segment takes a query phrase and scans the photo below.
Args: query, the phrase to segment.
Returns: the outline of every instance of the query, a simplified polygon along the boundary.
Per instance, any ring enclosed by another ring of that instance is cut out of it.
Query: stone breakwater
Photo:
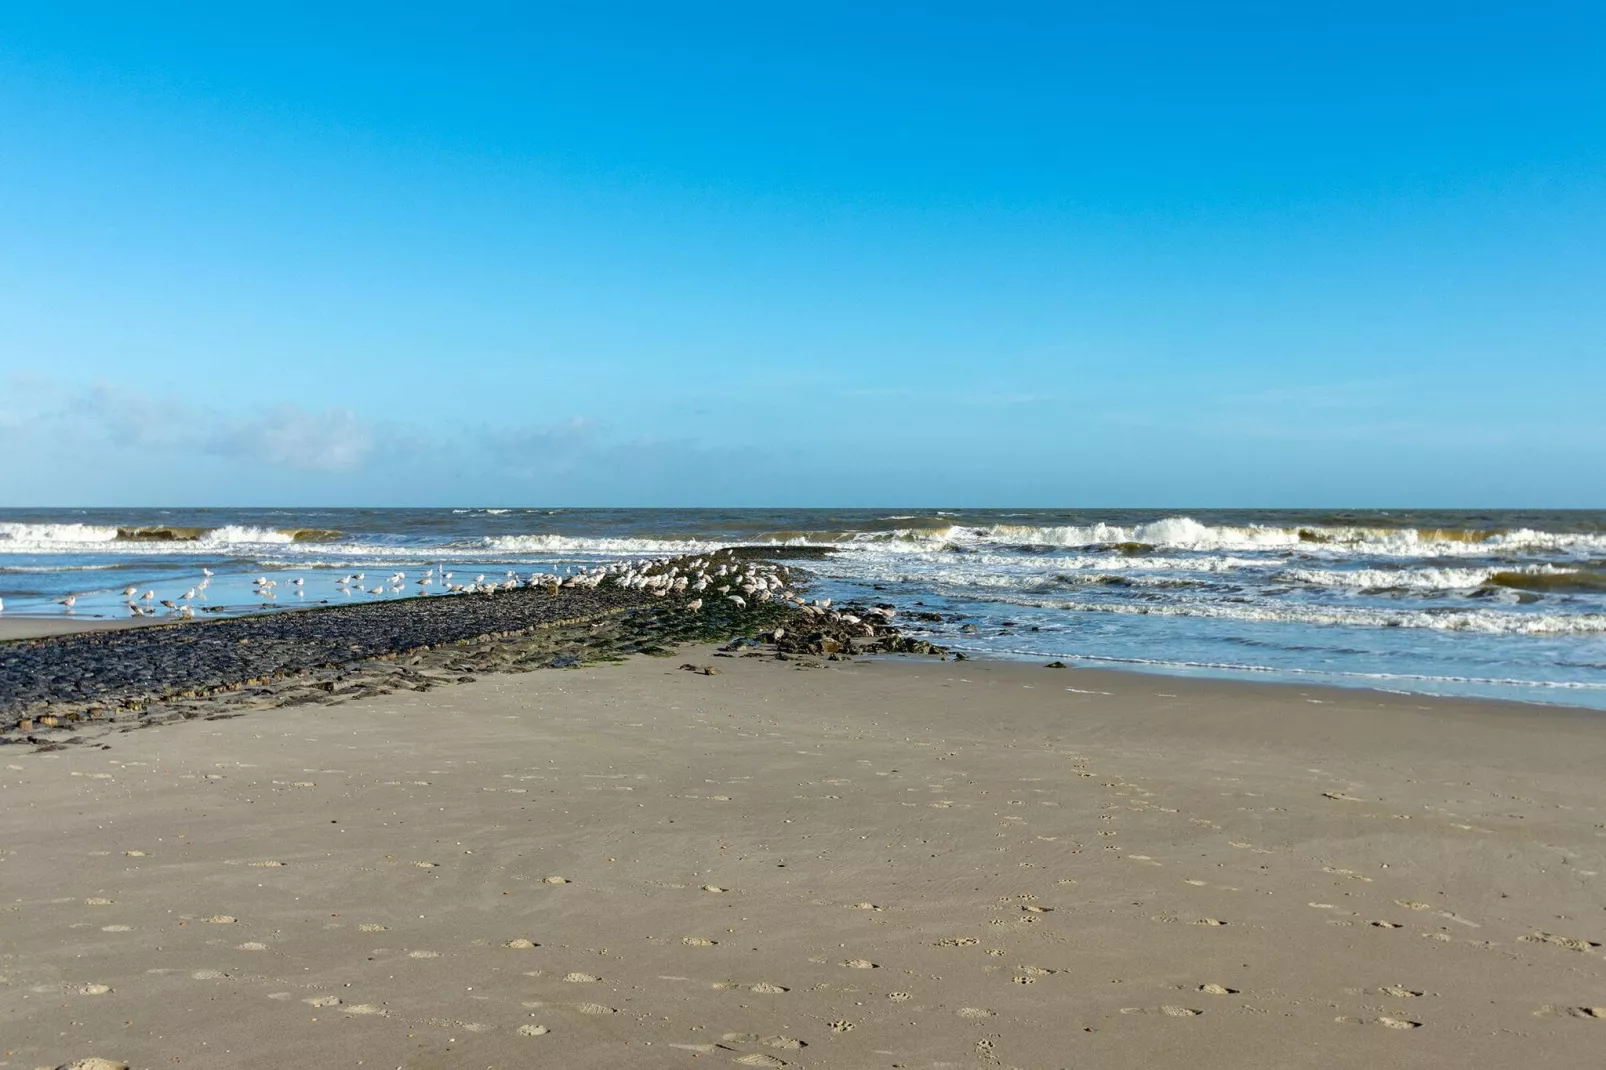
[[[738,596],[689,597],[697,592],[654,580],[685,573],[704,559],[651,562],[594,582],[533,584],[511,589],[294,611],[270,615],[0,643],[0,743],[52,746],[85,741],[102,731],[295,705],[326,704],[400,690],[425,690],[485,673],[568,667],[640,654],[668,654],[681,644],[735,641],[730,651],[797,661],[800,667],[867,653],[945,654],[941,648],[900,633],[890,606],[832,608],[804,602],[795,595],[769,601]],[[789,570],[753,562],[739,550],[712,559],[745,569],[785,576]]]

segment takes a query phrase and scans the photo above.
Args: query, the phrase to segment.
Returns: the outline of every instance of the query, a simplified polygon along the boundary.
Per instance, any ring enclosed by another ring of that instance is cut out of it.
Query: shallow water
[[[462,582],[514,572],[558,571],[617,557],[677,553],[736,542],[831,546],[838,552],[806,566],[819,574],[818,596],[868,598],[945,615],[929,626],[940,641],[975,652],[1174,672],[1353,685],[1419,693],[1478,695],[1606,708],[1606,512],[1441,511],[865,510],[559,510],[514,508],[438,510],[0,510],[0,594],[8,613],[65,614],[57,600],[74,593],[79,616],[126,616],[124,588],[134,586],[136,603],[163,613],[162,598],[182,604],[209,568],[216,574],[188,600],[200,617],[338,600],[370,600],[439,592],[416,582],[433,565]]]

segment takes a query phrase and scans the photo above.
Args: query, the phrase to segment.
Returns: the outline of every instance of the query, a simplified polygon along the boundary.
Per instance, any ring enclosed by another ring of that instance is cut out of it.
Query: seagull
[[[71,610],[77,599],[77,595],[69,594],[58,602],[69,610]]]
[[[178,607],[176,603],[168,599],[162,599],[160,603],[162,605],[170,610],[176,611]]]
[[[130,586],[122,590],[125,598],[131,599],[136,595],[138,590],[136,586]]]
[[[213,570],[203,567],[201,570],[204,576],[208,578],[212,577],[214,574]]]
[[[299,588],[304,585],[304,581],[302,577],[298,577],[291,581],[293,585]]]
[[[197,592],[195,588],[192,588],[181,596],[181,600],[189,601],[195,598]]]
[[[3,598],[0,598],[0,613],[3,613],[4,609],[4,605]]]

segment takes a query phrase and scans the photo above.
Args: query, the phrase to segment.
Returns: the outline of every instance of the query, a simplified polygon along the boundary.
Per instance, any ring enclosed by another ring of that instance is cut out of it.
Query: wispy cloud
[[[489,427],[445,422],[368,421],[344,406],[316,409],[286,403],[231,411],[138,391],[108,381],[75,387],[32,374],[18,374],[0,383],[0,441],[20,450],[44,442],[68,445],[55,454],[65,470],[87,470],[109,456],[149,462],[152,469],[173,468],[177,460],[211,458],[244,477],[271,472],[401,478],[412,472],[435,482],[493,478],[518,486],[610,479],[642,483],[710,459],[711,453],[694,441],[621,437],[597,421],[580,416],[549,423]]]

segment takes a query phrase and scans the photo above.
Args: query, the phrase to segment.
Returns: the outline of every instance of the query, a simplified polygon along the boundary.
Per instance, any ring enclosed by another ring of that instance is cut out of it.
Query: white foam
[[[237,544],[255,545],[279,545],[292,543],[294,539],[293,535],[276,529],[246,526],[229,525],[207,531],[189,545],[206,547],[227,546]]]
[[[1335,526],[1275,527],[1255,525],[1206,525],[1184,515],[1131,526],[1105,524],[1050,526],[996,524],[989,527],[952,526],[932,529],[903,529],[881,533],[845,533],[819,540],[827,544],[880,542],[883,549],[928,553],[951,547],[998,545],[1086,548],[1141,544],[1161,549],[1200,551],[1298,551],[1315,555],[1348,556],[1356,554],[1407,557],[1440,556],[1481,556],[1494,553],[1533,552],[1589,553],[1606,551],[1606,534],[1541,532],[1529,529],[1489,533]]]
[[[118,538],[118,527],[76,523],[52,524],[14,523],[0,523],[0,553],[37,552],[23,547],[41,547],[47,552],[58,550],[81,551],[84,546],[114,541]]]
[[[1505,635],[1589,635],[1606,633],[1606,613],[1567,614],[1512,612],[1486,609],[1430,611],[1341,606],[1274,606],[1239,603],[1186,602],[1158,604],[1021,601],[1012,603],[1033,608],[1054,608],[1072,612],[1187,617],[1253,622],[1351,626],[1378,628],[1414,628]]]
[[[704,541],[693,538],[604,538],[555,535],[511,535],[487,537],[478,541],[478,553],[549,554],[555,553],[611,555],[646,555],[695,553],[716,549],[730,543]]]
[[[1330,570],[1296,568],[1286,569],[1275,574],[1274,579],[1324,587],[1364,589],[1465,590],[1485,586],[1498,573],[1518,573],[1530,575],[1551,575],[1574,574],[1577,569],[1542,566],[1465,568],[1378,569]]]

